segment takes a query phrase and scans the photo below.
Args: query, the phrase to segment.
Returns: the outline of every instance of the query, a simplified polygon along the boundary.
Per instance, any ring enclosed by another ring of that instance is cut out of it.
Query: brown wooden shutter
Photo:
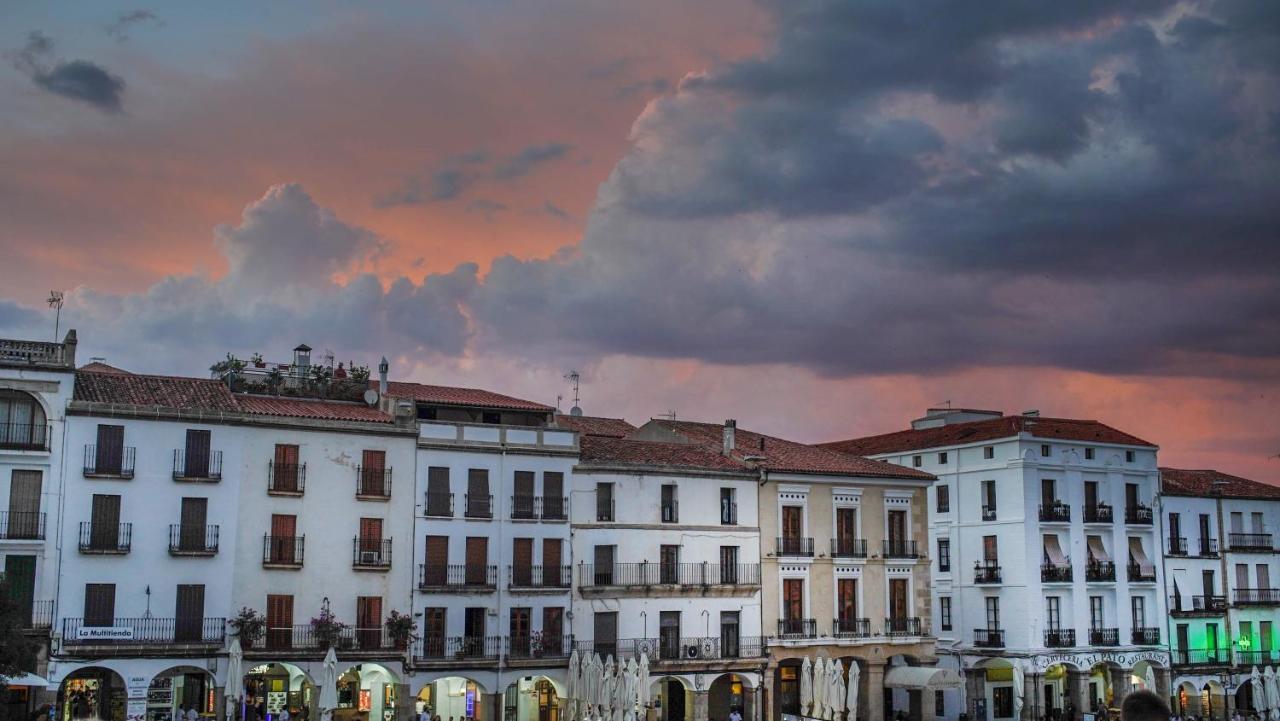
[[[784,538],[797,538],[801,537],[802,529],[802,510],[800,507],[786,506],[783,509],[783,534]]]
[[[207,498],[183,498],[181,502],[179,543],[181,550],[203,550],[205,543],[205,539],[207,516]]]
[[[115,584],[85,584],[84,619],[82,623],[86,626],[111,626],[114,622]]]
[[[293,595],[276,595],[267,595],[267,611],[266,615],[267,637],[268,646],[272,648],[289,648],[292,644],[293,610]]]
[[[528,587],[532,585],[532,570],[533,538],[515,538],[513,542],[513,584],[522,587]]]
[[[202,633],[204,606],[205,589],[204,585],[189,585],[181,584],[177,586],[175,616],[175,640],[181,642],[197,642],[202,640]]]
[[[491,499],[489,488],[488,469],[468,469],[468,484],[467,515],[483,518],[492,516]]]
[[[379,518],[361,518],[359,530],[360,546],[361,551],[368,552],[380,553],[381,549],[383,526],[383,519]]]
[[[535,481],[535,473],[528,471],[514,471],[512,518],[533,518],[535,514],[535,493],[534,489]]]
[[[443,495],[450,493],[450,469],[447,467],[428,467],[428,493],[432,495]]]
[[[596,651],[611,651],[617,644],[617,612],[596,612],[594,616],[594,627],[593,631],[594,641]]]
[[[552,519],[563,519],[566,515],[564,504],[564,488],[563,473],[547,471],[543,473],[543,518]]]
[[[547,587],[558,587],[565,583],[562,572],[562,539],[550,538],[544,538],[542,552],[543,577],[544,583]]]
[[[42,482],[42,472],[37,470],[14,470],[11,475],[10,490],[8,509],[9,513],[7,534],[9,539],[37,539],[40,534],[40,513]]]
[[[184,470],[186,476],[192,478],[203,478],[209,475],[210,467],[211,432],[206,430],[187,429],[186,434],[186,440]]]
[[[278,563],[294,563],[296,559],[295,553],[296,543],[296,515],[273,514],[271,524],[271,561]]]
[[[3,571],[9,597],[16,607],[16,614],[22,628],[30,628],[34,609],[34,595],[37,557],[33,555],[21,555],[9,554],[4,559]]]
[[[465,559],[466,567],[465,571],[466,583],[470,585],[483,585],[487,583],[487,562],[488,558],[487,545],[488,539],[484,537],[467,537],[466,542]]]
[[[276,490],[289,491],[296,491],[298,487],[298,467],[300,454],[299,446],[290,444],[277,444],[275,448],[274,469],[274,486]]]
[[[425,562],[422,583],[429,586],[441,586],[446,584],[448,569],[448,536],[426,536],[424,558]]]
[[[429,658],[443,656],[445,648],[447,609],[443,608],[425,608],[424,615],[423,648],[424,656]]]
[[[356,625],[357,643],[361,649],[376,649],[381,645],[382,627],[382,597],[363,596],[357,598],[357,612]]]
[[[105,473],[120,474],[123,464],[123,449],[124,427],[120,425],[112,425],[100,424],[97,428],[97,442],[95,454],[95,470],[99,473]]]
[[[558,644],[563,633],[563,621],[564,609],[561,607],[545,607],[543,610],[543,620],[542,627],[544,637],[548,637],[552,641]]]
[[[535,493],[534,489],[535,483],[535,474],[530,471],[515,471],[514,476],[514,492],[517,497],[533,497]]]
[[[379,450],[364,450],[362,454],[361,483],[361,491],[363,495],[385,495],[384,483],[385,477],[385,451]]]
[[[512,653],[518,656],[529,656],[531,651],[530,636],[530,623],[531,609],[527,607],[512,607],[510,611],[510,632],[509,641]]]
[[[91,533],[90,542],[92,547],[98,549],[113,549],[118,547],[120,532],[120,517],[121,497],[117,495],[94,494],[92,501],[91,516]]]

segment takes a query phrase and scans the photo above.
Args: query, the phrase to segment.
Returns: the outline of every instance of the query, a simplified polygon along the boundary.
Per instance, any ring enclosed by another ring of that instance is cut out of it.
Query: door
[[[289,649],[292,645],[293,617],[293,595],[268,595],[267,600],[266,627],[267,648],[278,649]]]
[[[513,494],[512,518],[523,519],[535,519],[535,474],[530,471],[516,471],[514,475]]]
[[[666,694],[665,721],[685,721],[685,688],[679,679],[667,679],[666,684]]]
[[[891,546],[901,552],[905,551],[907,533],[906,512],[899,510],[892,510],[888,512],[888,536]]]
[[[299,492],[299,445],[277,444],[275,448],[275,455],[272,473],[272,488],[277,491],[292,492]]]
[[[469,469],[468,474],[468,490],[466,502],[466,516],[480,518],[492,518],[491,499],[489,491],[488,473],[487,469]]]
[[[1126,483],[1125,486],[1126,504],[1126,508],[1132,509],[1138,507],[1138,488],[1137,484],[1130,483]]]
[[[594,580],[594,585],[614,585],[614,546],[596,545],[594,549]]]
[[[95,453],[95,472],[101,474],[121,474],[123,467],[123,449],[124,427],[119,425],[110,425],[100,424],[97,428],[97,441]]]
[[[533,585],[532,571],[533,539],[529,538],[514,538],[513,543],[513,553],[512,584],[519,587],[529,587]]]
[[[23,628],[29,628],[33,622],[35,577],[36,569],[36,555],[12,555],[5,556],[4,573],[9,598],[16,607],[19,626]]]
[[[783,579],[783,605],[784,633],[793,634],[800,634],[804,632],[804,579]]]
[[[1211,537],[1210,528],[1210,516],[1207,514],[1199,514],[1199,527],[1200,551],[1201,555],[1208,555],[1210,550],[1209,541]]]
[[[856,518],[856,508],[837,508],[836,513],[836,524],[837,554],[841,556],[850,556],[854,554],[854,544],[857,537]]]
[[[484,585],[488,582],[487,575],[487,537],[468,537],[466,541],[465,556],[465,581],[467,585]]]
[[[465,609],[464,626],[464,633],[465,637],[464,644],[467,655],[472,656],[481,656],[484,649],[486,630],[486,620],[487,608],[470,607]]]
[[[673,660],[681,658],[680,637],[680,611],[661,611],[659,618],[659,658]]]
[[[542,550],[542,570],[544,587],[556,588],[568,585],[562,569],[562,539],[544,538]]]
[[[1214,596],[1214,572],[1211,570],[1202,570],[1202,590],[1204,598],[1205,608],[1209,607],[1211,597]]]
[[[1051,508],[1056,504],[1055,483],[1053,479],[1041,479],[1041,503],[1047,508]]]
[[[428,586],[443,586],[448,584],[448,536],[427,536],[425,540],[424,566],[422,584]]]
[[[92,501],[91,515],[90,548],[97,550],[115,550],[119,547],[121,497],[117,495],[94,494]]]
[[[720,632],[721,654],[722,658],[737,658],[740,654],[740,613],[736,611],[721,611],[720,616]]]
[[[105,584],[91,583],[85,585],[84,618],[84,626],[92,627],[113,626],[114,620],[115,584]]]
[[[438,517],[452,517],[453,511],[448,467],[428,467],[428,484],[426,504],[427,508],[426,515]]]
[[[1096,481],[1086,481],[1084,485],[1084,504],[1086,509],[1092,509],[1097,507],[1097,496],[1098,486]]]
[[[904,619],[909,616],[908,609],[908,596],[907,579],[894,578],[889,580],[889,605],[890,617],[894,619]]]
[[[1179,550],[1174,548],[1174,542],[1181,537],[1180,520],[1180,513],[1170,512],[1168,516],[1169,537],[1171,541],[1170,546],[1171,550]]]
[[[527,607],[512,607],[510,611],[510,642],[513,655],[526,658],[530,656],[531,649],[530,638],[530,625],[531,609]]]
[[[556,656],[563,655],[563,623],[564,609],[560,607],[544,607],[543,611],[542,632],[542,643],[546,654]]]
[[[204,607],[205,587],[201,584],[179,584],[176,591],[175,626],[175,641],[182,643],[193,643],[201,641],[203,637],[202,632]]]
[[[0,529],[0,538],[19,539],[39,539],[43,536],[40,520],[40,512],[42,481],[42,472],[37,470],[13,470],[11,476],[7,529]]]
[[[720,584],[733,585],[744,582],[751,582],[755,579],[739,579],[738,555],[739,549],[737,546],[720,546]]]
[[[206,546],[207,498],[183,498],[181,502],[179,533],[179,550],[186,551],[204,551]]]
[[[431,658],[438,658],[444,656],[446,641],[446,608],[424,608],[423,647],[424,657]]]
[[[660,545],[660,575],[659,582],[663,584],[672,585],[679,583],[679,557],[680,545]],[[641,579],[647,583],[649,579]]]
[[[566,518],[563,487],[564,485],[563,472],[543,472],[543,504],[542,515],[543,519],[562,520]]]
[[[855,630],[856,620],[858,616],[856,604],[857,590],[857,579],[847,578],[839,578],[837,582],[837,616],[844,626],[841,630],[847,633]]]
[[[803,508],[795,506],[783,506],[782,511],[782,537],[783,545],[782,552],[789,555],[794,555],[802,553],[803,521]]]
[[[389,490],[385,486],[385,451],[379,450],[363,450],[362,455],[361,478],[361,495],[384,497],[389,495]]]
[[[208,478],[210,473],[211,431],[205,430],[187,429],[186,436],[183,471],[186,478]]]
[[[595,612],[593,622],[594,651],[603,657],[617,653],[617,612]]]
[[[271,524],[271,540],[269,557],[272,563],[283,564],[292,564],[296,562],[296,515],[273,514]]]
[[[361,518],[359,522],[359,538],[360,558],[362,562],[373,563],[384,563],[388,560],[383,558],[383,518]]]
[[[356,639],[359,648],[373,650],[381,647],[382,627],[382,597],[362,596],[357,598]]]
[[[1189,624],[1177,624],[1176,631],[1175,663],[1189,664]]]

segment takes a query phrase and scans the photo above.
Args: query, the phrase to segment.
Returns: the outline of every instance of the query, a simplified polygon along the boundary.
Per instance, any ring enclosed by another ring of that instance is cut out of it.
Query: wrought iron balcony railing
[[[273,536],[267,533],[264,537],[262,565],[266,567],[300,567],[304,564],[305,536]]]
[[[175,449],[172,476],[173,480],[181,482],[216,482],[222,480],[222,451],[218,450],[189,454],[183,449]]]
[[[448,637],[427,635],[417,642],[414,654],[414,661],[420,663],[441,662],[454,660],[459,661],[497,661],[503,650],[503,636],[462,636]]]
[[[454,565],[419,564],[419,590],[442,589],[495,590],[497,585],[497,565],[468,564]]]
[[[1047,563],[1042,563],[1041,570],[1041,575],[1042,583],[1070,583],[1073,579],[1073,569],[1069,562],[1061,564]]]
[[[1151,507],[1143,504],[1136,504],[1125,507],[1125,523],[1133,525],[1149,525],[1153,523],[1153,512]]]
[[[169,529],[169,538],[168,553],[175,556],[213,556],[219,551],[219,525],[196,525],[170,524]]]
[[[830,542],[831,546],[831,556],[834,558],[867,558],[867,544],[866,539],[856,538],[832,538]]]
[[[1003,648],[1005,644],[1003,629],[989,629],[979,628],[974,630],[974,646],[981,648]]]
[[[923,634],[921,617],[892,617],[884,619],[884,623],[885,635],[890,637],[913,636],[922,636]]]
[[[424,517],[452,518],[454,515],[454,493],[433,493],[429,492],[425,494]]]
[[[1127,566],[1127,577],[1130,582],[1156,582],[1156,572],[1154,566],[1144,570],[1140,564],[1130,562]]]
[[[1184,556],[1188,555],[1188,546],[1186,537],[1171,537],[1167,539],[1167,550],[1166,555],[1173,556]]]
[[[0,540],[45,540],[45,530],[46,514],[42,512],[16,511],[0,511]]]
[[[1039,508],[1039,517],[1041,522],[1052,523],[1061,523],[1070,522],[1071,518],[1071,509],[1069,505],[1060,501],[1055,501],[1048,504],[1042,504]]]
[[[87,478],[101,478],[130,479],[134,478],[136,447],[99,447],[92,444],[85,444],[83,475]]]
[[[894,539],[887,539],[883,541],[882,554],[882,558],[903,559],[917,559],[920,557],[916,540]]]
[[[356,495],[357,499],[374,500],[388,500],[391,495],[393,469],[388,467],[370,467],[356,466]]]
[[[1090,559],[1086,565],[1086,581],[1091,582],[1114,582],[1116,578],[1114,562]]]
[[[1115,646],[1119,645],[1119,633],[1118,628],[1091,628],[1089,632],[1090,644],[1094,646]]]
[[[1087,524],[1108,524],[1113,522],[1114,518],[1112,506],[1103,502],[1099,502],[1092,505],[1085,505],[1083,508],[1083,522]]]
[[[1131,643],[1135,645],[1160,645],[1160,629],[1157,627],[1136,627],[1132,629],[1131,638]]]
[[[567,589],[571,586],[572,567],[567,565],[555,565],[549,566],[534,565],[530,566],[508,566],[508,582],[510,587],[514,588],[537,589]]]
[[[390,569],[392,562],[392,539],[388,538],[366,537],[355,536],[353,540],[353,548],[352,567],[358,569],[381,570]]]
[[[268,493],[272,495],[287,495],[291,496],[302,495],[305,489],[306,464],[269,462],[268,485]]]
[[[225,639],[226,618],[162,618],[158,617],[118,618],[98,620],[80,618],[64,618],[62,624],[62,640],[65,645],[158,646],[209,645],[221,645]]]
[[[812,557],[814,554],[814,547],[813,538],[809,537],[790,536],[776,537],[776,555],[780,557]]]
[[[975,562],[974,571],[974,584],[998,584],[1002,582],[1002,573],[1001,566],[995,562],[987,561],[989,562]]]
[[[79,538],[79,552],[87,554],[119,555],[129,553],[131,549],[131,537],[132,523],[107,524],[90,522],[81,522]]]
[[[1228,533],[1229,550],[1244,552],[1264,552],[1269,553],[1274,550],[1273,545],[1272,534],[1266,533]]]
[[[1076,636],[1075,629],[1046,629],[1044,633],[1044,645],[1048,648],[1061,648],[1072,647],[1076,645]]]
[[[464,496],[464,516],[467,518],[490,519],[493,517],[493,510],[492,495],[483,495],[466,493]]]
[[[811,639],[817,637],[816,619],[806,618],[784,618],[778,620],[777,625],[779,638],[794,638]]]
[[[871,636],[870,622],[870,618],[835,618],[832,623],[833,635],[840,638],[867,638]]]
[[[579,586],[587,588],[596,587],[646,587],[659,585],[698,588],[713,586],[759,586],[761,582],[760,564],[719,564],[702,562],[688,563],[662,563],[642,562],[605,565],[579,564]]]
[[[1269,606],[1280,605],[1280,589],[1270,588],[1257,588],[1255,589],[1235,589],[1234,594],[1234,604],[1238,606]]]
[[[50,426],[42,424],[3,422],[0,426],[0,449],[7,450],[34,451],[49,451]]]

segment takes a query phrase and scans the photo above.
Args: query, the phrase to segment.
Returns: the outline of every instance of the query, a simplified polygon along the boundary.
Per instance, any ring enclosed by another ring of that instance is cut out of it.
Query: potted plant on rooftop
[[[251,355],[251,361],[255,368],[265,368],[266,364],[264,359],[261,353],[256,352]]]

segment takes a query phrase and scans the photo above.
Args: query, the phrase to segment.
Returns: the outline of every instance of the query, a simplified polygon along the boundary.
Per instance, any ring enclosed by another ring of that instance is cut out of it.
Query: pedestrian
[[[1146,690],[1141,690],[1130,693],[1124,700],[1121,707],[1121,721],[1161,721],[1170,717],[1170,710],[1165,701],[1153,692]]]
[[[742,716],[736,707],[731,711],[729,717],[729,721],[742,721]]]
[[[199,712],[194,704],[189,706],[184,721],[199,721]]]
[[[289,721],[289,712],[288,705],[282,705],[278,719],[280,721]]]

